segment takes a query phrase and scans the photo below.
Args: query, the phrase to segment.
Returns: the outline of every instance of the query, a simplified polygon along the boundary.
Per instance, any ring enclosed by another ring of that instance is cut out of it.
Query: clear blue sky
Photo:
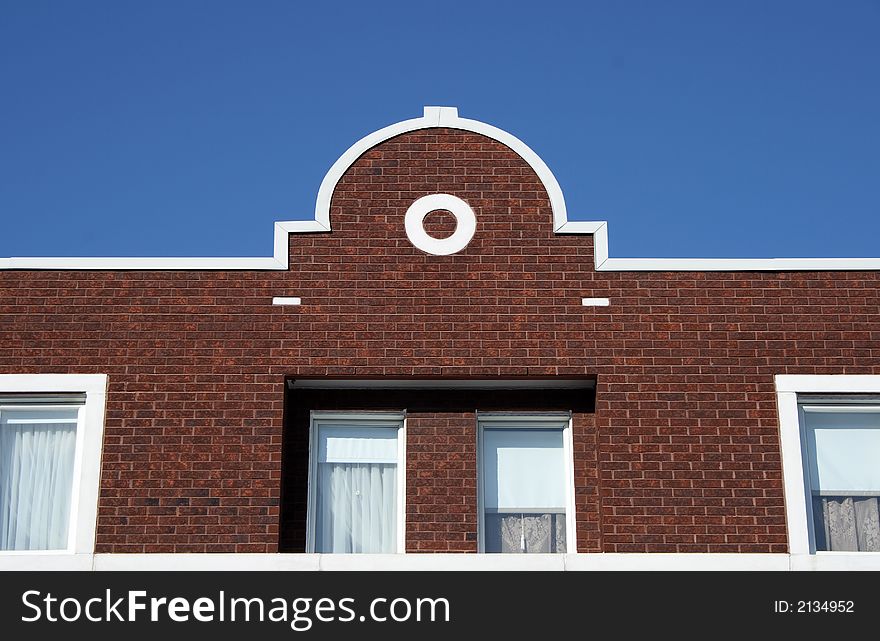
[[[0,256],[70,255],[193,256],[272,255],[272,221],[311,218],[317,189],[326,170],[353,141],[382,126],[421,114],[422,105],[458,105],[461,115],[495,124],[525,141],[545,160],[563,187],[571,219],[609,220],[612,256],[880,256],[880,0],[532,2],[395,2],[195,1],[0,1]]]

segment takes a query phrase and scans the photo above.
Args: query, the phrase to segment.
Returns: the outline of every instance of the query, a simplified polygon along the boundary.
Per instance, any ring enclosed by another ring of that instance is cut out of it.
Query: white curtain
[[[37,419],[9,420],[3,419],[0,423],[0,550],[40,550],[63,549],[67,547],[70,505],[76,438],[76,423],[54,421],[42,423]]]
[[[396,551],[396,465],[385,463],[332,463],[319,463],[317,497],[316,542],[315,552],[332,553],[392,553]]]

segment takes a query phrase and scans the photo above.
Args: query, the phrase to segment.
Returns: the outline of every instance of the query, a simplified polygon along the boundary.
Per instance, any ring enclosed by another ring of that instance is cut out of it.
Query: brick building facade
[[[613,553],[759,553],[790,568],[794,556],[811,567],[824,563],[815,512],[822,488],[811,498],[809,469],[825,469],[811,459],[803,420],[805,399],[827,406],[854,399],[867,408],[880,390],[880,260],[699,261],[608,258],[605,223],[569,221],[558,185],[539,157],[512,136],[447,109],[427,108],[424,116],[365,137],[339,160],[321,186],[315,221],[278,223],[273,259],[5,259],[0,274],[0,404],[87,390],[77,388],[77,376],[106,389],[84,403],[100,442],[95,471],[82,464],[78,518],[67,551],[92,558],[115,553],[301,553],[320,550],[309,544],[315,443],[312,412],[401,412],[406,424],[399,469],[402,545],[393,551],[477,553],[483,536],[479,415],[567,416],[570,505],[565,508],[568,557]],[[424,231],[441,243],[417,248],[404,218],[415,201],[437,193],[463,200],[477,224],[461,250],[443,255],[442,239],[468,225],[468,215],[436,210],[424,217]],[[874,564],[870,542],[845,557]]]

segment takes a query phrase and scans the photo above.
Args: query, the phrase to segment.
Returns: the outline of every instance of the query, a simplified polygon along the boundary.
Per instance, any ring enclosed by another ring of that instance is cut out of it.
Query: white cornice
[[[79,258],[75,257],[22,257],[0,258],[0,270],[206,270],[247,271],[285,270],[289,268],[288,237],[291,233],[331,232],[330,202],[337,183],[347,170],[362,154],[385,140],[407,132],[438,127],[458,129],[481,134],[497,141],[510,148],[530,165],[544,185],[550,201],[554,230],[557,234],[585,234],[594,236],[595,270],[600,271],[647,271],[660,272],[683,271],[880,271],[880,258],[769,258],[765,259],[671,258],[610,258],[608,254],[608,227],[606,221],[569,221],[562,191],[555,177],[540,157],[523,142],[511,134],[486,123],[459,117],[456,107],[424,107],[424,116],[396,123],[369,134],[352,145],[333,165],[324,177],[318,192],[313,220],[275,222],[274,252],[272,257],[164,257],[158,258],[112,257]]]
[[[337,183],[351,165],[365,152],[384,141],[407,132],[431,128],[448,128],[464,130],[480,134],[500,142],[511,149],[530,165],[544,185],[550,200],[555,230],[559,231],[567,222],[567,214],[562,191],[555,177],[540,157],[523,142],[511,134],[488,124],[475,120],[460,118],[456,107],[438,107],[426,106],[422,117],[399,122],[374,132],[354,143],[334,164],[326,174],[320,186],[316,202],[315,220],[330,230],[330,202]]]
[[[608,225],[606,221],[590,222],[581,222],[571,221],[556,233],[592,233],[594,237],[595,267],[597,271],[619,272],[624,271],[676,272],[685,271],[727,271],[731,272],[766,271],[778,272],[795,271],[871,271],[880,270],[880,258],[761,258],[753,259],[731,258],[609,258]],[[592,227],[593,231],[582,231],[580,227],[568,231],[570,226],[582,226],[586,230]]]

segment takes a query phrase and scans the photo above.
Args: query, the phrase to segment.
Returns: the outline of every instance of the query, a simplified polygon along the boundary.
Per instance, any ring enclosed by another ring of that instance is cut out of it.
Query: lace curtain
[[[566,538],[565,515],[561,513],[530,514],[490,513],[485,515],[485,523],[486,535],[485,540],[486,552],[495,553],[554,553],[566,551]]]
[[[67,548],[69,516],[76,438],[76,424],[61,422],[35,422],[40,419],[27,419],[21,422],[3,419],[0,423],[0,550],[50,550]]]
[[[817,550],[830,551],[863,551],[880,552],[880,497],[836,496],[813,496],[813,502]]]

